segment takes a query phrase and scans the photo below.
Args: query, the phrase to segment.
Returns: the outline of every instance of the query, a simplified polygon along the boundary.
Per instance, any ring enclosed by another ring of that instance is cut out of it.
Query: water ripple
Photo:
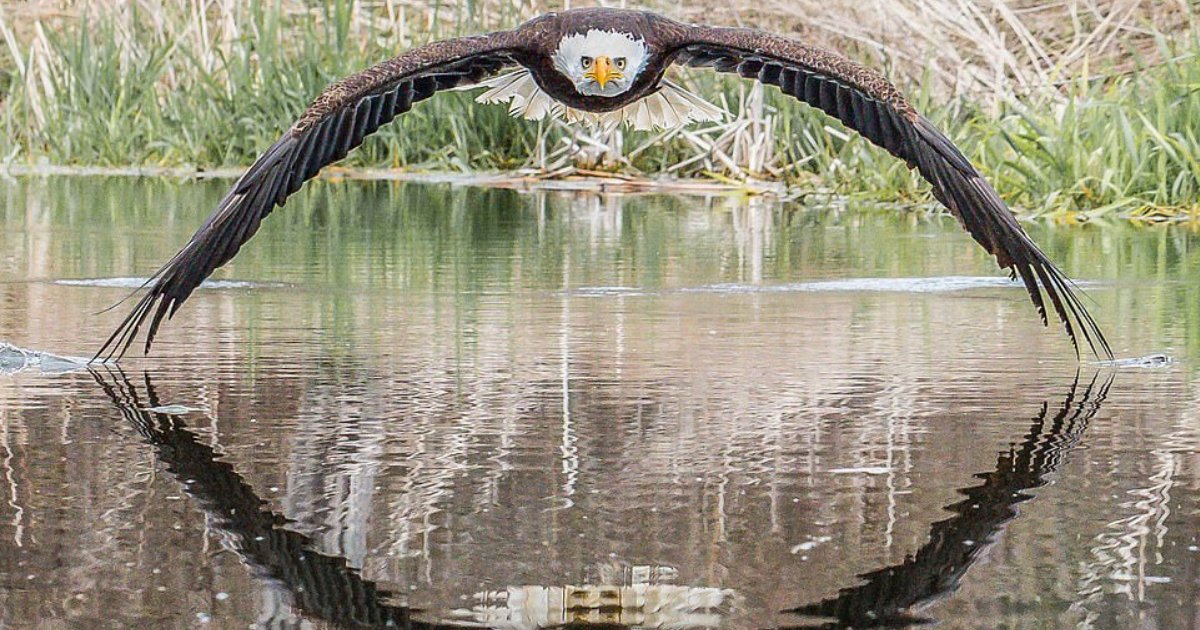
[[[879,278],[851,278],[835,280],[792,283],[775,285],[719,284],[683,289],[684,292],[709,293],[776,293],[799,292],[891,292],[914,293],[941,293],[993,287],[1022,288],[1022,283],[1002,277],[944,276],[940,277]]]
[[[60,356],[44,352],[25,349],[0,341],[0,374],[13,374],[26,371],[38,370],[41,374],[60,374],[85,369],[89,359],[84,358]]]
[[[1140,357],[1108,360],[1097,362],[1097,365],[1105,367],[1145,369],[1159,369],[1168,367],[1172,365],[1176,362],[1174,358],[1169,355],[1161,353],[1157,353]]]
[[[146,285],[150,279],[139,277],[113,277],[106,278],[61,279],[50,281],[54,284],[68,286],[138,289]],[[288,286],[283,283],[242,281],[232,280],[206,280],[199,287],[209,289],[244,289],[267,288],[280,288]]]

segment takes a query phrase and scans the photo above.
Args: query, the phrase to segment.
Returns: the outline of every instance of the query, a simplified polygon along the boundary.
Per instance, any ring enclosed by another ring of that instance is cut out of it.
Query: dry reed
[[[217,166],[246,163],[327,81],[425,40],[510,26],[545,11],[569,7],[571,3],[507,0],[436,2],[429,0],[332,0],[315,7],[295,1],[238,3],[231,0],[86,0],[74,2],[0,3],[0,35],[3,39],[0,113],[8,141],[0,144],[7,161],[47,159],[55,163]],[[979,159],[1005,174],[1048,166],[1023,163],[1022,140],[1043,132],[1051,140],[1083,110],[1075,105],[1101,97],[1120,100],[1113,88],[1137,72],[1165,66],[1164,75],[1192,72],[1193,10],[1186,0],[908,0],[904,1],[766,0],[757,3],[651,2],[650,7],[681,19],[765,27],[836,49],[885,69],[921,103],[953,103],[934,117],[969,130],[957,135]],[[741,181],[819,176],[825,186],[851,193],[840,167],[851,161],[874,163],[878,156],[841,127],[759,88],[700,74],[684,75],[732,112],[722,123],[654,134],[591,130],[554,122],[531,127],[506,119],[500,108],[470,107],[465,96],[434,99],[366,148],[350,165],[418,165],[451,170],[524,169],[545,176],[598,170],[636,175],[716,175]],[[1150,152],[1173,154],[1156,175],[1164,182],[1131,187],[1108,181],[1107,193],[1069,181],[1078,168],[1061,169],[1052,181],[1067,188],[1054,204],[1028,192],[1038,187],[1018,180],[1017,201],[1045,209],[1110,206],[1139,212],[1194,203],[1184,197],[1200,179],[1190,164],[1193,144],[1178,120],[1139,120],[1131,111],[1131,129]],[[866,182],[914,195],[917,183],[902,167],[880,161]],[[1128,164],[1110,165],[1114,175],[1145,179]]]

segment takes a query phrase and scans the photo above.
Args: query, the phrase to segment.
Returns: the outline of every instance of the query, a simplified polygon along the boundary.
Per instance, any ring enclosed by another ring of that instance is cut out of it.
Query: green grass
[[[1080,77],[1071,84],[1066,104],[1019,109],[1011,108],[995,125],[976,115],[963,129],[976,148],[974,153],[1000,190],[1008,191],[1015,204],[1041,212],[1071,212],[1085,218],[1112,213],[1134,217],[1200,216],[1200,93],[1200,44],[1194,36],[1183,44],[1161,41],[1163,58],[1171,60],[1159,66],[1140,68],[1135,74],[1115,80],[1103,81]]]
[[[112,19],[47,32],[41,57],[26,47],[8,45],[0,81],[0,156],[11,161],[94,166],[188,166],[199,168],[246,165],[284,130],[304,107],[329,82],[398,53],[408,43],[485,30],[467,11],[447,11],[427,22],[432,28],[401,33],[354,18],[348,0],[336,0],[308,13],[288,14],[275,4],[255,2],[242,12],[239,35],[224,47],[155,26],[163,16],[134,15],[121,30]],[[1090,220],[1101,216],[1195,218],[1200,188],[1200,76],[1199,43],[1194,35],[1159,42],[1164,63],[1113,78],[1077,76],[1064,87],[1065,98],[1009,105],[998,117],[963,101],[935,105],[931,96],[915,89],[914,101],[956,140],[1019,211]],[[538,145],[539,124],[509,118],[504,107],[475,105],[468,93],[449,93],[429,100],[381,131],[347,159],[345,165],[470,171],[511,169],[526,164]],[[803,186],[820,186],[843,194],[889,200],[925,201],[927,187],[901,163],[854,135],[844,139],[824,132],[824,126],[839,126],[819,113],[770,90],[766,103],[776,114],[776,138],[789,166],[785,176]],[[633,159],[635,170],[652,175],[696,154],[696,149],[679,139],[654,145]],[[692,77],[701,94],[736,101],[741,86],[736,80],[698,73]],[[636,147],[646,136],[630,132],[625,147]],[[547,142],[557,144],[563,131],[550,128]],[[699,164],[682,175],[703,175]],[[517,22],[516,14],[500,21]]]

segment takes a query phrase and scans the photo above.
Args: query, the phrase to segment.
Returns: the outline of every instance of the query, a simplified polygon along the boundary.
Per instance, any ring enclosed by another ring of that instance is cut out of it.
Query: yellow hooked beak
[[[590,68],[585,72],[584,77],[595,80],[599,85],[602,90],[609,81],[623,78],[623,73],[618,69],[613,66],[611,59],[607,56],[598,56],[594,60]]]

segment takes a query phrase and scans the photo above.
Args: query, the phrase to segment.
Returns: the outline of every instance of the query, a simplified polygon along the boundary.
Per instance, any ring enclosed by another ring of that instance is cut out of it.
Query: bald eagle
[[[684,24],[650,12],[592,7],[542,15],[511,30],[434,42],[411,50],[327,86],[277,142],[264,151],[244,173],[186,245],[146,282],[149,289],[99,350],[96,359],[119,359],[134,341],[141,326],[149,320],[144,349],[147,353],[164,317],[172,316],[203,280],[232,258],[257,230],[262,220],[325,166],[339,160],[381,126],[438,91],[467,86],[486,87],[479,101],[508,103],[512,114],[534,119],[553,116],[580,123],[627,124],[636,128],[671,127],[717,118],[719,109],[663,77],[671,64],[710,68],[765,83],[830,115],[919,171],[931,184],[934,195],[1013,278],[1021,280],[1046,326],[1048,299],[1078,351],[1080,334],[1094,353],[1111,357],[1109,346],[1067,278],[1025,233],[1000,197],[953,143],[920,114],[883,75],[836,54],[759,30]]]

